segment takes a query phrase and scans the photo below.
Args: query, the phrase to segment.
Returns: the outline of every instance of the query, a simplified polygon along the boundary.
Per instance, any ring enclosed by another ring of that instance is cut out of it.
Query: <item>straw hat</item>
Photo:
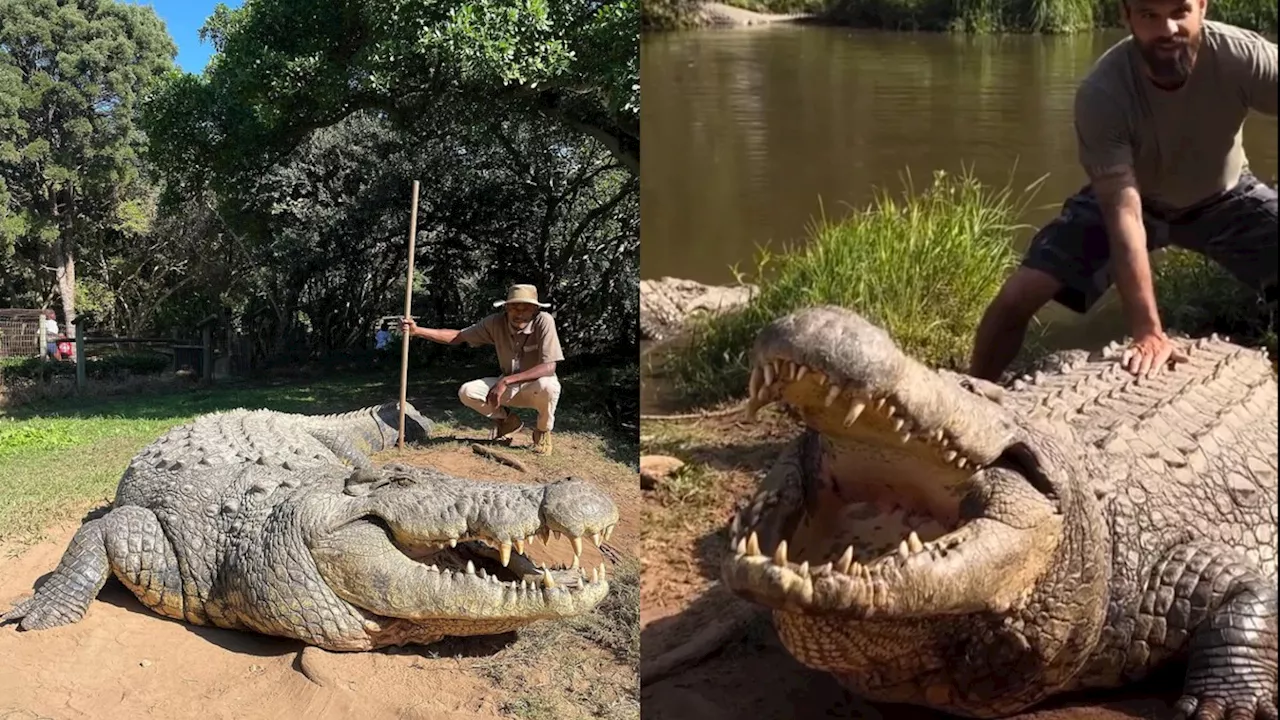
[[[507,297],[505,300],[494,301],[494,308],[503,306],[509,303],[525,303],[532,304],[542,307],[549,307],[548,303],[539,302],[537,290],[534,285],[526,284],[517,284],[509,287]]]

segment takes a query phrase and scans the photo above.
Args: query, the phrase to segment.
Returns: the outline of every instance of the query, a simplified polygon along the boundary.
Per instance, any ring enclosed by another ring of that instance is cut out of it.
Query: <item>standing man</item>
[[[1133,341],[1120,360],[1128,371],[1141,376],[1186,359],[1164,332],[1154,294],[1149,251],[1172,245],[1202,253],[1273,303],[1277,273],[1277,193],[1251,175],[1242,145],[1242,126],[1250,110],[1274,117],[1277,113],[1277,44],[1253,32],[1205,19],[1206,0],[1122,0],[1130,35],[1103,54],[1077,90],[1074,109],[1079,159],[1091,183],[1064,204],[1062,214],[1034,237],[1021,266],[1006,282],[979,324],[969,374],[995,382],[1020,350],[1030,318],[1051,299],[1080,314],[1087,312],[1114,281]]]
[[[491,419],[493,425],[492,438],[497,439],[511,434],[522,428],[522,420],[506,408],[513,407],[531,408],[537,411],[537,428],[533,431],[534,452],[547,455],[551,450],[550,438],[561,389],[556,373],[557,363],[564,359],[553,318],[541,309],[549,305],[539,302],[536,286],[523,284],[510,286],[506,299],[494,302],[494,308],[503,307],[502,311],[489,315],[464,330],[419,328],[411,318],[403,318],[401,328],[404,333],[448,345],[468,344],[475,347],[491,343],[495,348],[501,375],[469,381],[460,387],[458,394],[462,403]]]

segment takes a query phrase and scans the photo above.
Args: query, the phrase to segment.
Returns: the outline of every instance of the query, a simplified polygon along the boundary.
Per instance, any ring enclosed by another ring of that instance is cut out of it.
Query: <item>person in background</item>
[[[60,341],[59,326],[56,320],[56,316],[54,310],[47,310],[43,321],[45,326],[46,348],[48,355],[59,361],[63,360],[63,355]]]

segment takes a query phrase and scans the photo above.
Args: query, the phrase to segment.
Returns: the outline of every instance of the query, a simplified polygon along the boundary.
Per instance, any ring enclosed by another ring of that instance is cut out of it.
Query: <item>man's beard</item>
[[[1156,46],[1169,42],[1163,38],[1146,45],[1139,44],[1141,54],[1150,72],[1152,81],[1161,86],[1172,88],[1181,87],[1188,80],[1194,65],[1194,45],[1190,39],[1172,41],[1177,44],[1177,49],[1171,53],[1166,50],[1158,50]]]

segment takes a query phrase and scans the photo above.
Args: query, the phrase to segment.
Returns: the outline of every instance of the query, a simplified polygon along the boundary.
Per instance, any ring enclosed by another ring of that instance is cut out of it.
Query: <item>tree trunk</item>
[[[75,267],[75,255],[72,242],[66,238],[60,237],[55,243],[56,261],[56,277],[65,320],[64,333],[70,338],[75,338],[75,294],[76,290]]]
[[[55,275],[64,315],[64,334],[69,338],[75,338],[75,298],[76,284],[74,240],[71,236],[72,229],[71,223],[64,221],[58,202],[58,190],[54,187],[49,187],[48,194],[52,218],[58,229],[58,237],[54,244],[55,264]],[[68,207],[68,214],[73,216],[73,207]]]

